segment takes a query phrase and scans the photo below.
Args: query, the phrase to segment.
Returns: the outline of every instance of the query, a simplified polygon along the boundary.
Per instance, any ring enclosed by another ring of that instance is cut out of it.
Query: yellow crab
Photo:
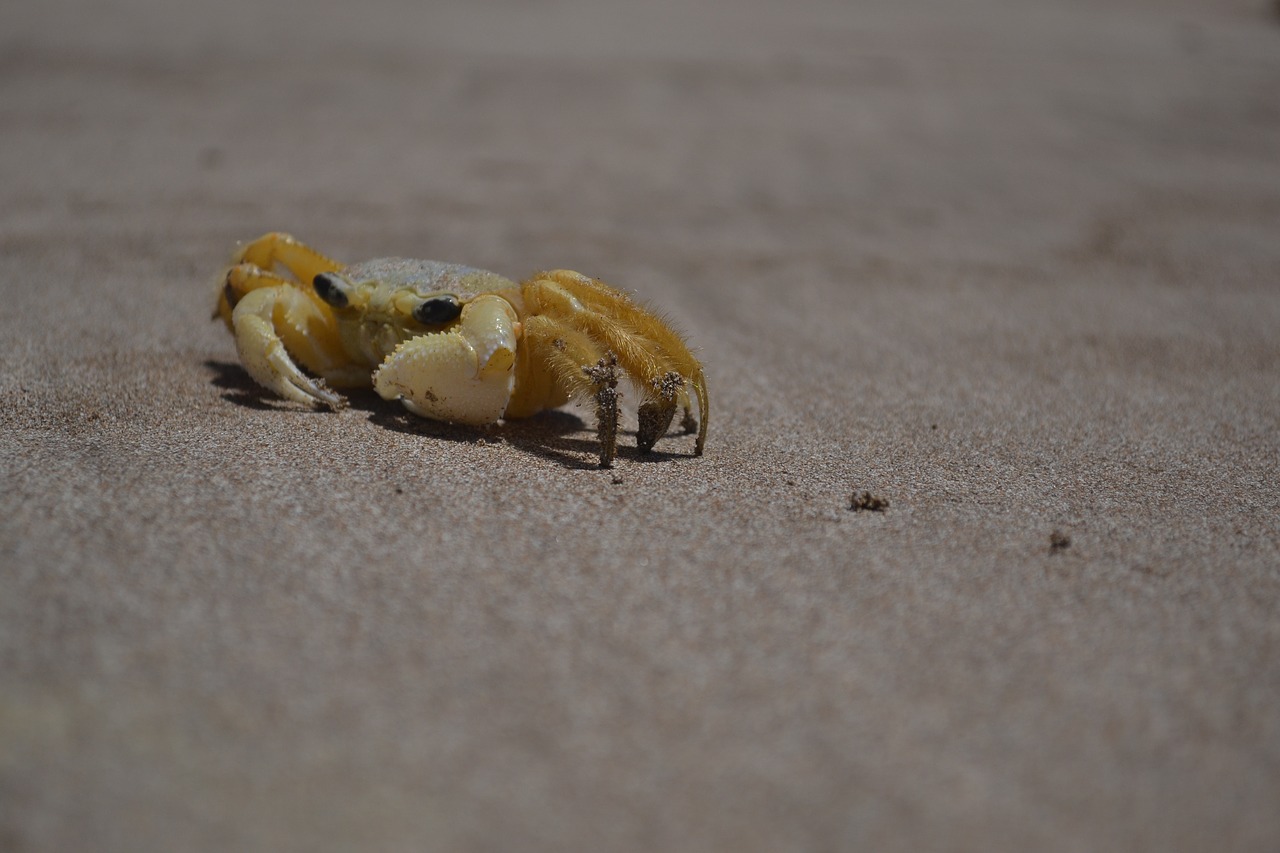
[[[646,452],[668,431],[677,407],[683,406],[683,427],[697,433],[694,454],[701,455],[705,444],[709,403],[702,367],[676,331],[621,291],[576,272],[560,270],[539,273],[519,284],[491,272],[433,261],[385,258],[344,267],[286,234],[271,232],[241,248],[221,282],[216,311],[234,335],[241,362],[258,384],[286,399],[313,406],[343,407],[347,400],[332,388],[373,388],[385,399],[399,399],[410,412],[432,419],[473,425],[492,424],[503,418],[523,417],[565,404],[570,398],[589,399],[596,405],[601,467],[609,467],[616,455],[619,376],[627,376],[639,390],[637,448]],[[689,388],[697,398],[700,423],[692,417]]]

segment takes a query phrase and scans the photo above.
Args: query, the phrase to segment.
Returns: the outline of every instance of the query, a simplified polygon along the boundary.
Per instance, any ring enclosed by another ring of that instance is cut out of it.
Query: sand
[[[1260,2],[839,2],[439,4],[119,3],[68,0],[9,10],[0,47],[0,847],[9,850],[1277,850],[1280,832],[1280,15]],[[704,457],[678,434],[637,458],[630,413],[617,466],[597,470],[590,412],[569,410],[483,430],[429,424],[365,393],[342,413],[306,412],[258,393],[224,329],[209,321],[214,279],[236,241],[286,229],[344,261],[399,254],[466,263],[512,276],[570,266],[635,291],[684,329],[705,364],[714,409]],[[850,509],[863,490],[888,507]]]

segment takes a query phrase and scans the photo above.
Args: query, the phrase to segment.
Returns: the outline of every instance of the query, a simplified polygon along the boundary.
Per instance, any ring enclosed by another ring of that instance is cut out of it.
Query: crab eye
[[[327,273],[320,273],[313,278],[313,286],[316,293],[323,301],[336,308],[348,307],[349,301],[346,291],[346,285],[334,276]]]
[[[460,315],[462,308],[457,296],[449,294],[427,298],[415,307],[412,312],[413,318],[424,325],[436,325],[446,323],[455,319]]]

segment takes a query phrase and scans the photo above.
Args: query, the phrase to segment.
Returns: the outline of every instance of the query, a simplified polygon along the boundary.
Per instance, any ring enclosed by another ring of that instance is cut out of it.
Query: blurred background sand
[[[1273,850],[1280,846],[1280,441],[1280,16],[1265,2],[922,0],[918,2],[466,3],[66,2],[9,9],[0,47],[0,845],[12,850],[1100,850]],[[639,292],[686,330],[706,364],[714,411],[706,457],[673,436],[648,460],[626,447],[614,471],[594,470],[590,416],[571,410],[480,432],[414,421],[369,395],[341,414],[304,412],[258,395],[223,328],[208,321],[214,279],[235,241],[284,228],[342,260],[403,254],[464,262],[512,275],[571,266]],[[850,494],[864,488],[891,501],[884,513],[849,511]]]

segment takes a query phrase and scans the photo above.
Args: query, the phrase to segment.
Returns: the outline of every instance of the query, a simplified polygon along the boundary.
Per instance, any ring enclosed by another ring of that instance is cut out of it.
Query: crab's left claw
[[[373,377],[375,390],[385,399],[399,399],[413,413],[433,419],[472,425],[492,424],[504,416],[513,389],[518,327],[516,314],[510,303],[499,297],[486,295],[476,298],[463,307],[460,323],[447,332],[427,333],[403,342],[383,363]]]
[[[292,359],[276,328],[276,314],[279,309],[286,317],[292,314],[307,315],[314,312],[314,308],[304,293],[291,287],[264,287],[247,293],[236,305],[232,314],[232,326],[241,363],[254,380],[267,389],[289,400],[313,406],[319,405],[338,410],[346,405],[346,399],[329,388],[323,381],[306,376]]]

